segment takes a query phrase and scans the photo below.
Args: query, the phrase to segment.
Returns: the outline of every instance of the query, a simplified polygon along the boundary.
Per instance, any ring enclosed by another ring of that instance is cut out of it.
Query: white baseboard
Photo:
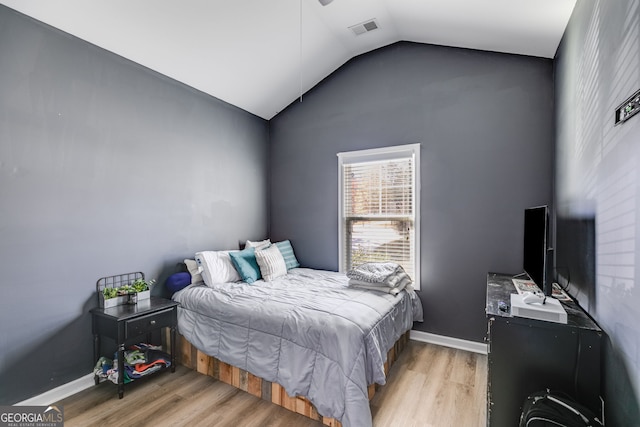
[[[15,406],[44,406],[52,404],[72,395],[94,386],[94,374],[91,373],[41,394],[15,404]],[[429,343],[468,351],[483,354],[487,354],[487,344],[449,337],[413,330],[410,331],[410,339],[417,341]]]
[[[59,401],[67,397],[82,391],[91,387],[95,384],[94,379],[94,374],[91,373],[55,388],[46,392],[15,404],[15,406],[47,406]]]
[[[410,339],[417,341],[429,343],[447,347],[454,348],[486,355],[488,352],[486,344],[482,343],[455,338],[433,334],[421,331],[411,330],[410,335]]]

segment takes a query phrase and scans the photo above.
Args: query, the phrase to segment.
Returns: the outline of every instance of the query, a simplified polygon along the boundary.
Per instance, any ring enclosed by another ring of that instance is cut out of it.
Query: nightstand
[[[170,345],[171,371],[175,373],[175,334],[177,323],[177,309],[178,303],[165,298],[151,297],[150,299],[144,300],[132,305],[126,304],[108,308],[95,308],[91,310],[92,318],[92,328],[94,336],[94,363],[101,355],[101,337],[112,338],[116,343],[118,354],[118,394],[121,399],[124,394],[124,354],[125,346],[139,342],[145,334],[149,342],[151,333],[165,327],[170,328]],[[95,375],[95,383],[99,384],[99,378]]]

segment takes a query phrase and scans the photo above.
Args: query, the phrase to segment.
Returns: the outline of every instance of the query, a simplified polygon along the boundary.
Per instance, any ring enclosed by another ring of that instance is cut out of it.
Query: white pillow
[[[287,274],[287,269],[285,261],[280,251],[277,246],[273,245],[263,249],[255,251],[256,260],[260,268],[260,271],[264,280],[268,282],[274,280],[275,278],[283,276]]]
[[[245,244],[245,249],[248,248],[252,247],[256,249],[257,250],[263,249],[270,246],[272,244],[271,243],[270,239],[264,239],[266,240],[258,241],[253,241],[247,240]]]
[[[206,285],[209,286],[220,283],[227,283],[241,280],[240,276],[233,265],[229,255],[229,251],[203,251],[195,254],[195,259],[198,265],[202,267],[202,276]]]
[[[201,276],[202,271],[195,260],[189,259],[185,259],[184,264],[186,265],[187,269],[191,276],[191,284],[201,283],[204,281],[202,275]]]

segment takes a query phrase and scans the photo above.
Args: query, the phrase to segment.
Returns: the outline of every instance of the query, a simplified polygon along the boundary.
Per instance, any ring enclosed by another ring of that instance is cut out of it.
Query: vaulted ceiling
[[[2,4],[218,98],[268,120],[353,57],[398,41],[409,41],[549,58],[553,58],[577,0],[321,0],[294,0],[0,0]]]

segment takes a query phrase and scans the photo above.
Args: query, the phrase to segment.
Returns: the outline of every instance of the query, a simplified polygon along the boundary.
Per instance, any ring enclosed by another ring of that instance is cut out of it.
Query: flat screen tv
[[[547,205],[525,209],[524,226],[524,236],[523,267],[525,272],[545,294],[549,295],[551,291],[551,286],[547,286],[546,282],[547,264],[548,236],[549,230],[548,209]]]

